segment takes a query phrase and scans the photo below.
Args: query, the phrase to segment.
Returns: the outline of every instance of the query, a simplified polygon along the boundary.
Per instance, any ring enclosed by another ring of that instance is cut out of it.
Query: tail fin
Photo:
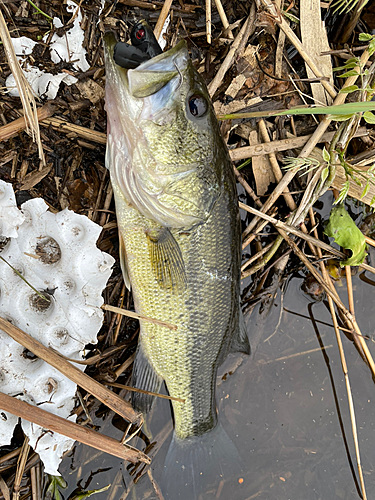
[[[221,481],[235,480],[241,471],[242,465],[238,451],[233,443],[219,423],[214,429],[201,436],[194,436],[184,439],[179,439],[174,435],[166,457],[163,475],[160,485],[165,500],[199,500],[200,496],[205,499],[211,498],[206,494],[210,489],[212,493],[212,498],[216,498],[216,491]]]

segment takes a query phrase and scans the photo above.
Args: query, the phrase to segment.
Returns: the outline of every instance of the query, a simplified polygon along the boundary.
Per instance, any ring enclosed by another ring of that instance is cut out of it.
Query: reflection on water
[[[324,303],[311,303],[300,290],[302,279],[292,278],[286,288],[283,305],[283,312],[278,330],[273,334],[279,320],[280,302],[278,298],[266,325],[262,325],[263,335],[254,354],[250,358],[232,355],[220,369],[217,391],[217,401],[221,421],[226,431],[236,445],[243,460],[243,470],[231,485],[219,484],[204,498],[240,500],[260,499],[275,500],[351,499],[358,498],[355,455],[344,379],[333,329],[319,322],[331,324],[331,317]],[[145,475],[132,491],[125,492],[131,478],[121,461],[78,445],[72,458],[65,459],[60,469],[69,484],[69,492],[73,491],[79,479],[80,486],[92,489],[111,483],[112,489],[92,497],[98,500],[143,499],[158,499],[150,481],[151,475]],[[361,456],[368,498],[372,498],[375,485],[374,385],[370,373],[351,342],[343,336],[344,347],[354,399]],[[355,277],[353,281],[357,320],[364,334],[370,337],[368,345],[374,357],[374,316],[372,302],[373,286]],[[156,436],[171,419],[168,401],[158,400],[147,424],[147,434]],[[157,480],[160,475],[169,441],[170,434],[153,462],[152,476]],[[122,433],[107,420],[100,430],[118,439],[122,438]],[[250,323],[250,342],[260,332],[256,322],[257,314],[254,310]],[[342,300],[347,303],[345,281],[339,291]],[[132,444],[141,446],[142,442],[136,439]]]

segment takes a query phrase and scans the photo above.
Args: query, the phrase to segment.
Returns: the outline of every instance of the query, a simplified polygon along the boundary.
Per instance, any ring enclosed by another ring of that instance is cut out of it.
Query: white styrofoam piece
[[[83,47],[84,33],[80,25],[82,21],[82,16],[80,8],[71,0],[67,0],[67,11],[72,13],[78,8],[78,12],[71,29],[69,30],[61,37],[55,33],[51,40],[50,48],[52,61],[56,63],[63,61],[68,61],[66,62],[75,61],[73,65],[77,70],[87,71],[90,67],[86,59],[86,51]]]
[[[36,289],[50,298],[50,302],[46,302],[34,291],[4,262],[0,260],[0,315],[31,335],[40,342],[57,350],[68,358],[81,359],[85,344],[96,342],[96,336],[102,324],[103,312],[100,308],[103,302],[102,292],[110,275],[114,259],[97,248],[96,243],[102,228],[87,218],[66,209],[56,214],[47,211],[47,204],[41,199],[32,199],[21,205],[22,212],[17,209],[14,198],[10,194],[11,185],[0,181],[0,219],[3,228],[13,227],[13,237],[4,239],[0,251],[1,256],[18,271]],[[42,360],[33,356],[4,332],[0,330],[0,348],[2,354],[0,364],[0,391],[18,397],[67,419],[74,406],[76,385]],[[74,442],[56,433],[47,432],[36,425],[22,420],[22,428],[44,463],[46,472],[55,475],[63,454]],[[9,444],[17,418],[0,410],[0,445]],[[10,205],[24,222],[13,224],[14,214],[6,224]]]
[[[79,80],[75,77],[66,73],[59,73],[54,75],[50,73],[46,73],[35,67],[26,64],[22,71],[23,71],[25,77],[31,86],[36,96],[45,97],[48,99],[54,99],[58,92],[60,83],[63,82],[69,85],[76,83]],[[15,97],[19,97],[19,93],[13,74],[10,74],[6,79],[5,84],[10,95]]]
[[[1,208],[0,213],[0,236],[16,238],[19,225],[24,221],[24,215],[18,209],[16,204],[15,195],[11,184],[5,182],[0,179],[0,204]]]
[[[11,39],[14,50],[17,57],[20,61],[23,61],[26,57],[27,56],[31,54],[34,47],[34,46],[38,43],[33,40],[27,37],[23,36],[22,37],[14,38]]]

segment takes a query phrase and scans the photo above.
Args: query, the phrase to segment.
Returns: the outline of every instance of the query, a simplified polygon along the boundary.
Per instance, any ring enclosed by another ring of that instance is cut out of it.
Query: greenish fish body
[[[158,392],[163,379],[171,396],[183,399],[184,403],[173,401],[175,439],[188,442],[191,437],[200,436],[216,427],[217,421],[215,402],[215,379],[218,365],[224,360],[230,349],[250,351],[246,335],[240,328],[239,290],[240,284],[240,223],[234,176],[227,149],[222,139],[205,84],[192,65],[185,42],[131,70],[120,68],[113,61],[114,38],[105,38],[106,72],[106,106],[108,118],[108,135],[106,164],[110,172],[114,192],[122,253],[122,265],[126,283],[131,285],[136,312],[177,325],[176,331],[148,322],[141,322],[139,345],[133,373],[134,387]],[[140,410],[147,411],[151,405],[150,397],[136,393],[133,404]]]

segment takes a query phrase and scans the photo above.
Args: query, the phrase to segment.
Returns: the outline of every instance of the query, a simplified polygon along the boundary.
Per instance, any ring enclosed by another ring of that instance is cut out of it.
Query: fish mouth
[[[115,63],[113,59],[114,49],[116,43],[116,39],[113,33],[107,33],[104,37],[104,44],[109,59],[116,70],[124,76],[129,91],[132,96],[136,98],[143,98],[155,94],[177,76],[179,76],[182,84],[183,73],[187,66],[189,57],[185,40],[181,40],[176,46],[161,54],[140,64],[136,69],[126,69],[122,68]]]

